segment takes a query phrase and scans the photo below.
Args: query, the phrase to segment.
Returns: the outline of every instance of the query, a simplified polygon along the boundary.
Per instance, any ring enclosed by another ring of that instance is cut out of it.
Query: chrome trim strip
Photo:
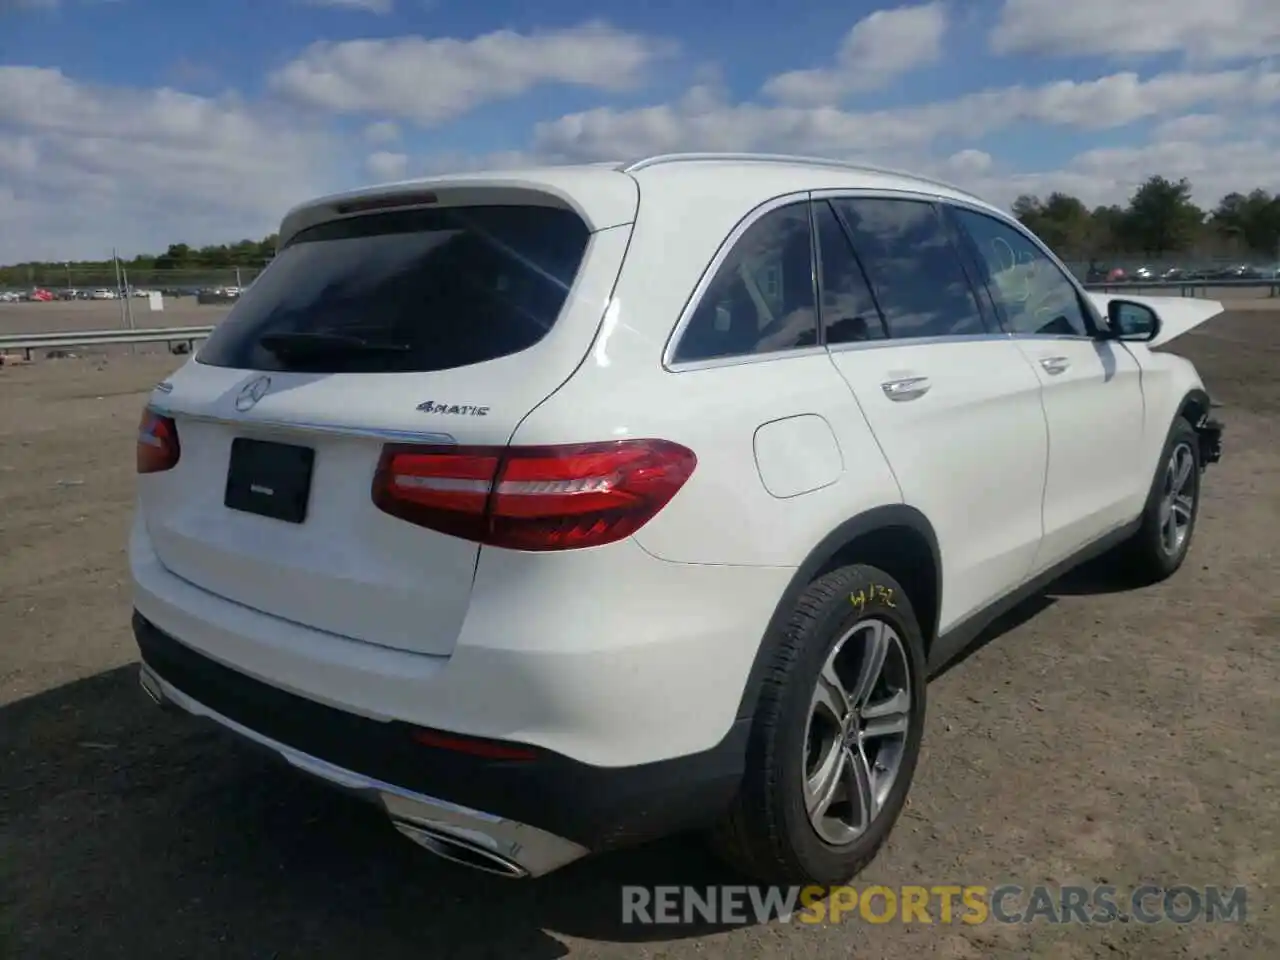
[[[914,338],[905,337],[893,338],[881,338],[873,340],[828,345],[827,350],[833,354],[851,351],[977,342],[1098,342],[1096,338],[1084,337],[1077,335],[1002,333],[985,333],[970,335],[959,335],[955,334]]]
[[[192,715],[213,722],[247,740],[274,753],[295,768],[380,806],[394,823],[403,823],[453,838],[465,845],[475,845],[517,865],[532,877],[538,877],[589,854],[584,847],[531,826],[415,792],[337,766],[262,735],[217,712],[177,689],[144,663],[140,667],[140,685],[159,705],[177,707]]]
[[[766,353],[735,355],[669,364],[666,368],[669,372],[678,373],[720,368],[781,360],[822,355],[826,349],[818,344],[814,346],[784,350],[770,351]]]
[[[975,342],[1006,342],[1013,339],[1011,335],[1003,333],[983,333],[971,335],[962,335],[954,334],[912,338],[908,337],[885,338],[828,345],[827,350],[833,354],[855,351],[918,346],[940,345]]]
[[[323,434],[336,436],[359,437],[395,442],[454,445],[459,441],[450,434],[437,432],[396,430],[307,421],[292,421],[260,418],[219,416],[214,414],[198,413],[163,406],[154,402],[148,406],[156,414],[192,421],[218,424],[248,430],[259,429],[264,430]]]

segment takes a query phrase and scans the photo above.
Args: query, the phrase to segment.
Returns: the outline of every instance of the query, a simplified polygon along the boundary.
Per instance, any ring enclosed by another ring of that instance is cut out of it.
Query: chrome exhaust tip
[[[149,698],[158,706],[162,708],[167,708],[171,706],[156,675],[149,667],[144,664],[140,667],[139,679],[140,685]]]
[[[443,859],[484,872],[512,879],[522,879],[530,876],[530,872],[516,862],[474,843],[416,824],[397,820],[392,823],[400,833],[422,848]]]

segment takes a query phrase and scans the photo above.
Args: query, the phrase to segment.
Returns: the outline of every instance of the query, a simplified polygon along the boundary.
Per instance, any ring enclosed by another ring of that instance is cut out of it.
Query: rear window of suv
[[[520,352],[539,342],[557,321],[584,255],[591,232],[578,215],[562,208],[527,205],[432,208],[371,214],[319,224],[297,234],[244,292],[225,321],[216,328],[198,354],[197,362],[213,366],[270,371],[343,372],[425,372],[461,367]]]

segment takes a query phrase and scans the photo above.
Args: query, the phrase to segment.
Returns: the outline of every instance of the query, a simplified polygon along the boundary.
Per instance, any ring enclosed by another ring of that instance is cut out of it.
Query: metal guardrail
[[[1200,278],[1180,280],[1132,280],[1084,283],[1086,289],[1097,292],[1120,293],[1127,291],[1154,290],[1178,290],[1181,296],[1188,297],[1203,296],[1210,288],[1247,289],[1267,290],[1270,298],[1280,297],[1280,277],[1275,278],[1245,279],[1204,279]]]
[[[119,344],[134,344],[160,342],[170,343],[185,342],[192,346],[197,341],[207,338],[214,328],[210,325],[161,328],[79,331],[63,331],[35,334],[0,335],[0,352],[21,351],[29,361],[34,351],[42,349],[61,349],[73,347]]]

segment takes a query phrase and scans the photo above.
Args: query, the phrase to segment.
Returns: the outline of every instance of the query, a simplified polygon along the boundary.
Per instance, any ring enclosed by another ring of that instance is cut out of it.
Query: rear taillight
[[[697,458],[688,448],[663,440],[640,439],[588,444],[536,447],[468,447],[389,445],[384,448],[373,484],[373,502],[384,512],[425,527],[487,545],[537,551],[591,547],[618,541],[640,529],[672,499],[694,470]]]
[[[180,448],[177,428],[173,419],[159,414],[148,408],[143,412],[137,440],[136,459],[137,473],[144,474],[166,471],[176,466],[180,457]]]

